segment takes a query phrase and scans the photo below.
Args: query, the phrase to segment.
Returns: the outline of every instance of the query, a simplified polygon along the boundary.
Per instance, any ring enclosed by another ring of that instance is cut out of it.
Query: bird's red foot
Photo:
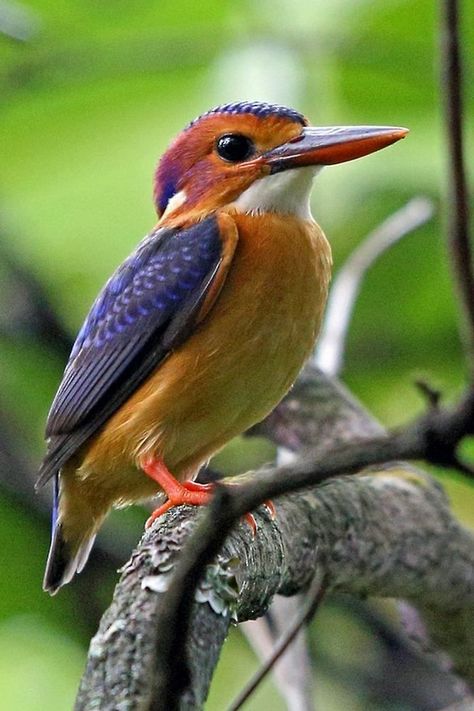
[[[141,466],[144,472],[151,478],[158,483],[168,497],[168,501],[153,511],[145,524],[146,528],[150,527],[157,518],[175,506],[183,504],[200,506],[209,503],[213,493],[215,486],[214,484],[202,484],[191,481],[180,483],[176,479],[169,471],[166,466],[161,460],[150,457],[141,461]],[[252,514],[248,513],[244,517],[255,535],[257,531],[257,526],[255,518]]]
[[[276,518],[276,509],[274,504],[272,500],[270,499],[266,499],[268,500],[264,501],[263,505],[266,509],[272,521]]]
[[[181,504],[200,505],[204,505],[208,503],[212,495],[213,486],[210,484],[200,484],[190,481],[186,482],[182,484],[175,479],[161,460],[153,458],[146,458],[141,464],[143,471],[151,478],[158,483],[168,497],[168,501],[153,511],[146,523],[147,528],[153,524],[154,520],[173,507]]]

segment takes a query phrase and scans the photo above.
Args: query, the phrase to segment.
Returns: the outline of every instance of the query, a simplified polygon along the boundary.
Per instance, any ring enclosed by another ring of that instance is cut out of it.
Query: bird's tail
[[[53,511],[52,518],[52,536],[43,583],[43,589],[53,595],[64,585],[70,582],[75,573],[80,573],[86,563],[95,539],[97,528],[97,518],[92,515],[92,511],[81,510],[80,525],[75,531],[64,531],[63,516],[60,512],[60,497],[69,494],[61,491],[60,477],[58,473],[55,478]]]

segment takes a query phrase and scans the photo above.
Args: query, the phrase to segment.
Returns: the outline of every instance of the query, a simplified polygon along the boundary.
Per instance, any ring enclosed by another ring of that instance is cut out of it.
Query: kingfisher
[[[313,127],[296,109],[260,102],[237,102],[213,108],[187,125],[162,156],[155,173],[154,196],[159,222],[108,280],[94,303],[76,339],[48,417],[46,432],[48,448],[39,473],[38,486],[54,478],[52,537],[43,588],[53,594],[84,567],[99,528],[109,510],[160,495],[164,502],[152,515],[152,520],[178,504],[204,505],[213,492],[194,481],[203,464],[234,437],[265,417],[288,391],[315,344],[326,300],[331,270],[331,249],[311,214],[309,200],[313,179],[322,167],[359,158],[404,138],[408,129],[383,126]]]

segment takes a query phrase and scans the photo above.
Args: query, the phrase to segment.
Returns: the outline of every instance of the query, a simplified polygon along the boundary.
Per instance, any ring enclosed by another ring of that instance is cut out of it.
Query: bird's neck
[[[234,201],[232,206],[239,212],[250,214],[276,213],[282,216],[293,216],[305,221],[312,220],[310,205],[310,194],[314,177],[317,169],[313,167],[293,169],[263,177],[253,182],[251,186],[241,193],[239,197]]]
[[[209,201],[205,197],[196,205],[187,203],[186,193],[182,191],[172,198],[160,221],[159,226],[176,228],[186,226],[198,222],[216,212],[231,210],[240,213],[253,215],[258,214],[278,215],[282,217],[293,217],[305,221],[313,221],[310,206],[310,194],[314,177],[320,168],[313,166],[293,169],[261,177],[255,181],[232,200],[229,204],[211,208]]]

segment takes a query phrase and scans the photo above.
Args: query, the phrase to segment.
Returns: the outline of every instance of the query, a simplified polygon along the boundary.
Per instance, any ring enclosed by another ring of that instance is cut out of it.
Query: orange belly
[[[158,487],[139,469],[139,460],[145,453],[161,457],[173,474],[181,479],[194,477],[202,464],[229,440],[263,418],[286,393],[312,349],[319,327],[326,298],[331,266],[330,248],[317,224],[275,214],[249,215],[234,213],[233,217],[238,227],[239,241],[227,279],[214,307],[189,339],[168,357],[86,446],[66,471],[100,489],[103,498],[117,504],[138,500],[156,493]]]

